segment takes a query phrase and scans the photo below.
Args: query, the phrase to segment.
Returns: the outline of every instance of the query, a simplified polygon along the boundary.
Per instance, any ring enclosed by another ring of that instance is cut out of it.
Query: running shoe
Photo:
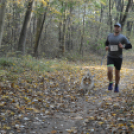
[[[119,92],[119,86],[117,85],[115,85],[114,92],[117,93]]]
[[[112,90],[113,88],[113,83],[109,83],[108,88],[108,90]]]

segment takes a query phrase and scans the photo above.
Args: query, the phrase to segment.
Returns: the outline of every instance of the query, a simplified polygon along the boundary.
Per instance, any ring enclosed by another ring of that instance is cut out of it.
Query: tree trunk
[[[100,21],[100,25],[102,23],[103,15],[104,10],[103,12],[104,7],[101,3],[101,8]]]
[[[63,28],[62,41],[63,48],[62,51],[62,56],[64,54],[65,48],[65,36],[66,24],[66,20],[65,11],[65,7],[64,10],[64,15],[63,24]]]
[[[65,47],[65,37],[66,23],[66,15],[65,17],[66,4],[65,5],[64,1],[62,1],[62,6],[64,9],[62,16],[63,16],[63,19],[62,24],[60,21],[59,26],[59,48],[58,57],[60,57],[64,55]]]
[[[60,54],[62,51],[62,47],[61,43],[62,37],[62,22],[59,22],[59,40],[58,38],[59,42],[59,55],[57,56],[60,56]]]
[[[127,24],[127,28],[126,26],[127,33],[127,37],[130,37],[131,35],[134,22],[133,21],[129,21],[128,19]],[[132,5],[131,13],[132,12],[134,12],[134,6]]]
[[[86,8],[84,4],[84,9],[83,18],[82,31],[81,38],[80,51],[80,52],[82,55],[83,57],[83,41],[85,30],[84,28],[85,24],[85,12]]]
[[[13,23],[14,25],[15,12],[14,10],[15,8],[14,0],[13,0],[12,9],[12,15],[13,13],[12,22],[12,26],[13,24],[12,29],[12,52],[14,49],[14,39],[15,35],[14,32],[15,34],[14,30],[14,26]]]
[[[30,23],[32,11],[33,4],[34,0],[29,0],[26,13],[25,16],[25,17],[21,31],[19,39],[18,47],[18,51],[21,51],[23,53],[21,54],[25,54],[25,46],[27,31],[28,27]]]
[[[128,0],[128,2],[126,8],[125,13],[122,17],[120,22],[122,26],[122,31],[123,29],[125,24],[128,14],[130,8],[131,8],[133,0]]]
[[[133,24],[133,21],[127,21],[127,31],[131,32]]]
[[[72,13],[72,7],[70,6],[69,12],[70,11],[68,19],[68,41],[67,46],[69,52],[71,49],[71,44],[72,46],[71,39],[71,17],[70,17]]]
[[[47,10],[47,6],[46,9],[46,10],[44,14],[43,18],[42,20],[42,15],[40,15],[38,20],[37,21],[37,29],[35,42],[34,49],[33,57],[34,55],[36,57],[37,56],[37,52],[39,44],[39,43],[43,29],[44,23],[46,19]]]
[[[115,0],[115,5],[117,12],[115,19],[115,22],[119,22],[120,20],[120,15],[121,7],[122,3],[121,5],[121,0]]]
[[[112,0],[109,0],[109,21],[108,19],[109,23],[110,31],[111,33],[113,29],[112,18]]]
[[[0,48],[1,46],[3,36],[4,24],[5,17],[6,7],[7,1],[5,0],[1,0],[0,5],[1,3],[0,12]]]
[[[119,13],[120,11],[120,19],[119,21],[120,23],[122,18],[125,5],[125,4],[124,0],[121,0],[121,6],[120,4],[121,7]]]
[[[130,37],[132,29],[133,23],[133,21],[127,21],[127,37]]]

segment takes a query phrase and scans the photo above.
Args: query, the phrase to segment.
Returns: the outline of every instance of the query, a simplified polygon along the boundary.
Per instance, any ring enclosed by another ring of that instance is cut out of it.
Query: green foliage
[[[67,4],[68,8],[72,8],[75,4],[76,6],[76,1],[69,1]]]
[[[39,14],[43,14],[45,11],[45,9],[43,5],[41,6],[37,6],[37,10],[36,8],[37,12],[37,16]]]
[[[101,8],[101,6],[99,2],[97,1],[95,1],[94,4],[96,8]]]
[[[101,0],[100,3],[105,6],[106,6],[106,0]]]
[[[55,52],[55,47],[58,52],[60,42],[59,33],[63,34],[63,24],[65,24],[65,49],[66,47],[66,41],[69,40],[71,45],[74,52],[72,55],[68,54],[67,57],[68,59],[72,60],[80,58],[81,60],[81,54],[78,54],[78,49],[80,46],[81,38],[83,35],[83,51],[85,55],[85,49],[87,52],[90,48],[91,51],[103,49],[104,40],[106,39],[109,27],[109,23],[107,23],[109,12],[108,8],[110,3],[106,0],[51,0],[53,1],[45,0],[35,0],[32,12],[33,12],[33,18],[28,28],[28,33],[26,41],[26,49],[31,51],[26,51],[31,53],[33,49],[33,45],[35,41],[36,29],[37,28],[36,23],[37,19],[41,19],[45,11],[47,14],[42,34],[40,39],[40,43],[46,45],[39,45],[40,55],[43,55],[42,52],[49,51],[51,48],[51,52]],[[17,50],[18,40],[19,36],[15,36],[20,34],[20,30],[25,17],[25,12],[27,9],[28,1],[17,0],[11,1],[8,0],[7,7],[5,25],[6,29],[4,30],[3,39],[3,44],[5,52],[12,50]],[[125,6],[123,12],[117,11],[116,6],[117,6],[115,2],[112,9],[113,24],[118,13],[123,15],[125,12]],[[26,61],[26,67],[32,69],[38,70],[38,68],[44,69],[44,65],[41,64],[40,67],[36,67],[36,62],[33,62],[33,58],[31,64],[31,60],[28,64]],[[132,21],[133,17],[133,13],[134,12],[130,11],[128,16],[127,21]],[[14,53],[9,53],[5,56],[10,57],[18,57],[18,55]],[[45,57],[51,57],[51,55],[45,53]],[[20,68],[16,68],[16,70],[22,72],[21,67]],[[45,69],[49,71],[49,65],[47,68],[45,65]],[[125,1],[125,5],[127,5],[128,1]],[[124,30],[123,34],[127,35]],[[6,43],[9,45],[5,48]],[[133,32],[131,32],[132,38],[133,36]],[[84,27],[83,24],[83,18],[84,20]],[[102,39],[99,42],[98,39]],[[93,47],[95,43],[95,48]],[[82,34],[83,29],[84,33]],[[43,40],[44,38],[45,36],[45,40]],[[47,11],[46,9],[47,6]],[[60,30],[61,27],[61,32]]]
[[[65,13],[64,12],[66,8],[64,4],[60,10],[61,13]]]
[[[27,71],[40,72],[42,74],[44,72],[52,72],[53,70],[54,69],[50,67],[54,64],[56,63],[53,61],[49,62],[49,61],[43,59],[41,60],[36,59],[29,55],[25,56],[24,56],[20,58],[13,57],[11,58],[12,57],[6,58],[0,58],[0,80],[3,81],[5,81],[5,78],[1,76],[6,76],[8,80],[13,82],[13,81],[17,80],[18,76],[26,72]],[[6,73],[5,71],[6,68]]]
[[[23,56],[21,63],[21,67],[24,67],[25,70],[42,71],[52,71],[52,69],[50,67],[52,63],[50,62],[48,62],[44,60],[43,59],[39,61],[38,59],[34,58],[30,55],[26,55],[28,56]]]
[[[82,57],[80,53],[76,52],[77,53],[73,52],[71,53],[65,53],[65,54],[64,58],[70,61],[76,61],[82,59]]]
[[[13,64],[13,62],[5,58],[0,58],[0,66],[7,67],[11,67]]]
[[[105,43],[105,39],[101,39],[97,41],[97,44],[99,44],[98,46],[99,50],[100,48],[104,48],[105,46],[104,41]]]

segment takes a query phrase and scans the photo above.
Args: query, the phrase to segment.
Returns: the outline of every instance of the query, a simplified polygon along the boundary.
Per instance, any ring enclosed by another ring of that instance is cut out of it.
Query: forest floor
[[[83,61],[71,62],[66,59],[62,60],[54,59],[50,60],[46,59],[34,60],[30,57],[18,58],[0,59],[0,101],[0,134],[69,134],[134,134],[134,67],[134,55],[127,52],[124,56],[123,64],[121,72],[120,91],[119,93],[115,93],[107,90],[108,83],[107,76],[106,58],[104,59],[102,67],[101,64],[101,57],[92,56],[87,62]],[[94,77],[95,84],[95,88],[86,95],[82,96],[78,94],[78,92],[83,75],[86,73],[88,68]]]

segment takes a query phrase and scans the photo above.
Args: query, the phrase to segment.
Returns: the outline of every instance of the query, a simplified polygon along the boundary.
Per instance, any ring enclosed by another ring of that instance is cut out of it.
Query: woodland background
[[[134,55],[133,50],[128,50],[123,52],[123,63],[121,71],[120,92],[116,94],[112,90],[110,93],[107,89],[108,84],[107,73],[105,43],[108,34],[113,31],[113,26],[115,22],[120,22],[122,26],[122,32],[130,41],[133,46],[134,42],[134,0],[0,0],[0,133],[3,134],[45,134],[57,134],[61,133],[66,134],[114,134],[134,134]],[[79,94],[81,82],[83,77],[87,72],[89,69],[94,79],[95,88],[90,91],[88,95],[83,95]]]
[[[108,33],[113,32],[113,26],[115,22],[120,22],[122,26],[122,33],[126,35],[130,40],[133,45],[134,25],[133,21],[134,17],[134,5],[133,0],[1,0],[0,7],[0,38],[1,56],[11,56],[20,54],[29,54],[33,56],[52,58],[59,57],[66,57],[70,59],[83,56],[90,56],[91,52],[98,54],[102,54],[104,49],[104,43],[107,37]]]

